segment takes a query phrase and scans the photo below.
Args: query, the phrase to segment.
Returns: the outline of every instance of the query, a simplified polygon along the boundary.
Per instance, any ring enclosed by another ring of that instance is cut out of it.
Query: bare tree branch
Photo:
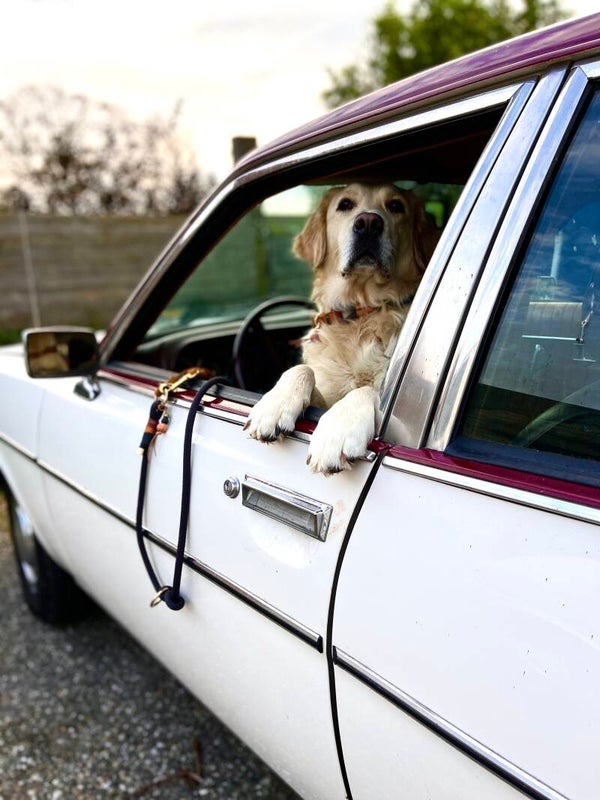
[[[104,214],[185,213],[194,208],[215,182],[213,178],[201,176],[192,153],[183,144],[178,129],[182,106],[179,100],[167,120],[156,117],[140,122],[131,120],[117,106],[95,101],[83,95],[67,93],[56,87],[26,86],[0,104],[0,154],[12,179],[12,184],[0,200],[3,206],[25,208],[44,213]]]

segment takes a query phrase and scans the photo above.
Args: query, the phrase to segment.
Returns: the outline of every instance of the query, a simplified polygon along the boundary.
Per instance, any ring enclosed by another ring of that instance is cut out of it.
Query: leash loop
[[[154,608],[162,602],[171,610],[179,610],[184,607],[185,601],[180,592],[181,578],[185,554],[191,495],[191,464],[193,429],[197,412],[207,391],[218,383],[223,383],[228,380],[222,376],[213,376],[205,379],[199,388],[192,402],[187,416],[183,447],[182,489],[178,538],[172,585],[166,585],[161,583],[151,562],[146,547],[146,536],[143,525],[143,520],[151,446],[158,435],[166,432],[169,419],[167,404],[171,394],[190,380],[210,374],[207,369],[195,367],[180,373],[157,387],[154,400],[151,406],[149,419],[146,425],[139,450],[142,457],[136,514],[136,531],[138,545],[143,562],[151,582],[156,592],[149,605]],[[163,429],[159,430],[162,423]]]

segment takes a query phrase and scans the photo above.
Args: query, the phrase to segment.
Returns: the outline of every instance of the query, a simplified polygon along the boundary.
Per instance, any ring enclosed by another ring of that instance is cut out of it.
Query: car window
[[[312,273],[310,266],[293,255],[292,242],[330,185],[305,186],[301,185],[268,198],[248,213],[215,247],[202,262],[202,268],[195,271],[162,311],[146,333],[145,340],[150,341],[160,335],[193,326],[211,326],[220,321],[241,320],[260,303],[279,296],[292,295],[309,298],[311,293]],[[436,224],[441,228],[460,194],[461,185],[427,184],[417,188]],[[399,185],[414,189],[414,182],[398,182]]]
[[[321,190],[315,187],[298,186],[269,198],[246,214],[203,260],[201,269],[196,270],[176,294],[146,333],[147,340],[164,333],[191,326],[212,325],[220,320],[242,319],[256,305],[271,297],[290,294],[308,297],[310,293],[311,267],[292,256],[292,243],[320,196]]]
[[[229,375],[243,388],[261,393],[271,387],[281,372],[299,361],[302,338],[310,327],[315,312],[310,302],[313,277],[312,268],[293,254],[293,242],[322,196],[332,185],[298,185],[268,198],[248,212],[216,245],[202,260],[148,328],[135,354],[135,361],[178,372],[191,366],[204,366],[216,374]],[[410,189],[419,195],[439,229],[443,227],[462,190],[462,184],[428,183],[418,184],[414,181],[396,181],[397,185]],[[274,303],[257,319],[251,320],[254,311],[269,301]],[[296,302],[278,303],[285,298],[305,299],[304,307]],[[241,381],[238,365],[240,358],[244,363],[245,377]],[[242,328],[241,354],[235,351]]]
[[[351,151],[335,148],[328,159],[303,162],[293,173],[302,175],[303,181],[271,194],[262,193],[272,182],[279,190],[283,177],[276,175],[256,184],[250,182],[223,196],[221,204],[211,209],[208,221],[197,227],[144,300],[142,307],[112,354],[120,362],[175,372],[198,365],[227,378],[231,385],[259,394],[272,386],[283,370],[299,361],[301,353],[300,341],[310,327],[315,309],[307,306],[312,290],[312,268],[293,254],[292,243],[328,188],[356,182],[394,184],[417,194],[441,231],[445,226],[464,187],[505,110],[506,99],[503,95],[493,104],[462,116],[436,117],[435,122]],[[304,299],[306,304],[270,307],[258,320],[251,320],[254,311],[268,302],[291,296]],[[244,381],[240,381],[239,361],[245,369]]]
[[[508,455],[517,458],[523,449],[551,455],[592,460],[600,460],[600,280],[600,94],[596,93],[592,98],[555,176],[507,297],[488,351],[469,399],[459,434],[468,439],[506,446]],[[543,470],[546,462],[543,458],[533,463],[533,471]]]

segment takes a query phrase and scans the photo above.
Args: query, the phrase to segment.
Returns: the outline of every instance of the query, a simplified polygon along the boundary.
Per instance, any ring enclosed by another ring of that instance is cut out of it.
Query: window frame
[[[544,190],[555,174],[554,163],[568,141],[574,124],[579,118],[579,110],[585,101],[594,79],[600,78],[600,61],[574,67],[560,97],[553,107],[513,196],[491,248],[482,275],[472,299],[469,313],[458,340],[447,375],[441,390],[440,400],[425,443],[426,448],[445,450],[452,440],[467,392],[467,387],[472,380],[488,334],[495,309],[520,254],[520,245],[536,220],[540,203],[544,196]],[[522,208],[528,208],[529,214],[522,214]]]
[[[428,446],[444,449],[437,442],[430,445],[428,438],[432,422],[439,413],[439,404],[449,370],[456,371],[454,347],[460,336],[481,276],[487,269],[489,248],[507,211],[548,115],[560,92],[567,70],[564,66],[549,70],[532,87],[527,83],[523,84],[521,93],[516,94],[504,117],[504,135],[485,172],[472,178],[479,178],[476,195],[459,225],[455,217],[449,225],[452,241],[442,239],[416,296],[407,325],[403,328],[394,358],[402,357],[400,368],[389,372],[399,383],[396,387],[385,385],[384,390],[384,403],[388,416],[384,421],[383,436],[401,446],[417,449]],[[423,294],[433,281],[435,290],[427,298]],[[443,256],[448,258],[447,264],[439,264]]]
[[[104,366],[112,359],[122,360],[132,328],[144,324],[147,311],[153,304],[153,299],[167,286],[169,273],[189,274],[202,259],[251,208],[270,196],[301,183],[332,174],[338,165],[360,164],[364,149],[414,131],[505,105],[522,89],[523,83],[507,85],[462,98],[450,100],[446,104],[406,114],[395,120],[287,155],[283,155],[241,174],[235,174],[216,189],[167,245],[142,280],[130,299],[120,311],[101,346],[101,362]],[[461,198],[459,203],[463,214],[468,203]],[[499,135],[497,129],[492,135],[493,140]]]
[[[254,206],[269,196],[298,184],[331,177],[336,171],[343,172],[371,162],[381,146],[383,152],[398,137],[498,109],[499,120],[472,171],[448,223],[413,304],[413,308],[395,350],[381,396],[382,420],[389,419],[404,365],[449,260],[491,173],[504,149],[519,118],[536,92],[536,85],[546,79],[529,76],[524,79],[473,92],[464,96],[436,102],[426,109],[412,110],[394,120],[280,157],[244,172],[237,172],[210,196],[166,247],[115,320],[101,346],[101,373],[106,377],[117,373],[121,382],[130,374],[132,385],[141,382],[145,385],[165,379],[163,369],[137,364],[131,360],[131,343],[155,316],[156,297],[169,289],[170,281],[177,280],[179,286],[224,235]],[[250,406],[258,399],[249,392],[246,402],[239,390],[233,390],[236,402]],[[215,391],[220,395],[229,396],[230,390],[225,387]]]
[[[510,454],[506,446],[460,438],[460,423],[483,359],[488,353],[491,339],[497,327],[495,313],[513,276],[522,264],[523,248],[539,218],[539,211],[562,163],[560,157],[570,142],[573,129],[581,120],[581,112],[600,75],[600,62],[596,59],[573,67],[557,101],[553,106],[493,241],[482,274],[469,305],[469,311],[453,352],[447,374],[439,387],[439,402],[423,443],[425,448],[472,460],[534,473],[564,479],[568,481],[597,485],[600,478],[600,461],[596,470],[587,459],[516,449]],[[598,475],[589,477],[590,469]]]

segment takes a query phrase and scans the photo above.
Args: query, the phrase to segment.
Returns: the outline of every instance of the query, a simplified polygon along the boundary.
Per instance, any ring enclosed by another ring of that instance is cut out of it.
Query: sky
[[[133,118],[169,117],[179,99],[183,102],[179,126],[202,171],[222,180],[231,168],[231,139],[235,136],[254,136],[260,145],[325,112],[321,94],[330,84],[328,72],[360,60],[365,54],[370,22],[383,7],[383,0],[187,0],[0,0],[0,98],[6,99],[23,85],[51,85],[119,106]],[[562,0],[561,5],[577,16],[598,11],[597,0]],[[409,5],[408,0],[397,0],[397,10]]]

